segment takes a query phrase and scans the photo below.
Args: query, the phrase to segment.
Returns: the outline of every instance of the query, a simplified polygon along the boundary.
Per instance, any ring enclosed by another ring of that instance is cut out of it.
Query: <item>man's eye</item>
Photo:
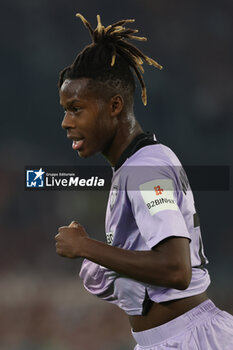
[[[73,107],[73,110],[75,113],[79,111],[80,109],[80,107]]]

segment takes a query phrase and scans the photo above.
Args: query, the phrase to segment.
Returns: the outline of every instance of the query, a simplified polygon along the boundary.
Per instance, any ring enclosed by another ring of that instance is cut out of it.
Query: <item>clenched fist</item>
[[[55,237],[56,243],[56,251],[58,255],[65,257],[72,258],[76,258],[82,256],[83,249],[83,245],[85,241],[88,236],[85,230],[81,225],[74,221],[68,226],[63,226],[58,229],[58,233]]]

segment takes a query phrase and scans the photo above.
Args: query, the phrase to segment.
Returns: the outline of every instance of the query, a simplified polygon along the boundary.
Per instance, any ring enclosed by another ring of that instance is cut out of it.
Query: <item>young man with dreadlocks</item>
[[[210,281],[208,272],[204,266],[208,262],[204,254],[198,218],[195,209],[193,197],[186,175],[176,155],[167,147],[157,142],[153,134],[145,134],[134,116],[133,105],[135,85],[133,74],[133,70],[141,83],[143,104],[147,104],[146,89],[142,76],[144,62],[161,69],[160,65],[129,43],[127,39],[147,40],[133,35],[138,31],[123,26],[135,20],[122,20],[105,28],[97,15],[98,24],[95,31],[82,15],[77,14],[91,34],[92,44],[88,46],[78,55],[73,64],[61,71],[59,83],[60,101],[65,110],[62,127],[67,130],[67,137],[73,141],[72,147],[80,156],[85,158],[99,152],[105,156],[113,168],[113,176],[106,216],[106,232],[108,244],[89,238],[84,228],[77,221],[60,228],[56,237],[56,250],[59,255],[70,258],[85,257],[80,273],[86,289],[101,298],[117,305],[127,313],[132,327],[132,333],[137,343],[135,349],[141,349],[228,350],[233,349],[233,316],[220,310],[208,299],[206,291]]]

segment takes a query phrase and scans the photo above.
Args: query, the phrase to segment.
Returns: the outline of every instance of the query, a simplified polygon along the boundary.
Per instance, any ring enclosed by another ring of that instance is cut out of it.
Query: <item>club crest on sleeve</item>
[[[166,210],[178,210],[178,207],[174,197],[174,187],[172,179],[156,179],[158,180],[153,180],[145,183],[139,186],[140,191],[143,199],[151,215],[153,215],[161,211]]]
[[[114,185],[111,191],[110,196],[110,209],[112,210],[116,201],[117,196],[118,192],[118,186],[116,185]]]

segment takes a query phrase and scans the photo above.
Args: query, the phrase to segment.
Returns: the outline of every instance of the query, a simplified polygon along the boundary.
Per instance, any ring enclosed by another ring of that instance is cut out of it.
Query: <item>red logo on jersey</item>
[[[155,186],[154,188],[156,195],[161,195],[163,191],[162,187],[161,189],[160,186]]]

